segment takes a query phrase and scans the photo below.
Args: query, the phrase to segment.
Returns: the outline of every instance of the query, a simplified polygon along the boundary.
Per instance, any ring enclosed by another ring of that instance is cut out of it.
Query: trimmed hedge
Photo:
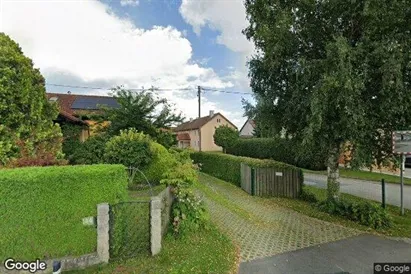
[[[371,227],[375,229],[381,229],[390,228],[392,225],[392,220],[390,216],[385,209],[380,206],[367,201],[359,203],[354,203],[349,201],[341,200],[325,200],[317,203],[317,207],[322,211],[326,212],[333,215],[341,216],[348,219],[359,223],[366,226]]]
[[[227,153],[235,155],[261,159],[270,159],[313,170],[322,170],[326,169],[325,162],[326,154],[317,148],[308,149],[296,140],[283,139],[277,138],[261,138],[241,139],[241,137],[235,145],[227,149]]]
[[[241,163],[245,163],[251,167],[266,167],[281,168],[287,170],[298,170],[301,174],[300,178],[301,178],[300,184],[303,185],[303,175],[301,169],[291,165],[284,163],[271,160],[264,160],[237,156],[219,153],[207,152],[192,152],[191,157],[196,164],[200,164],[201,170],[203,172],[220,179],[234,184],[237,186],[241,187]]]
[[[76,256],[94,252],[96,248],[96,228],[83,226],[82,218],[97,215],[96,205],[103,202],[114,203],[127,198],[127,175],[123,165],[92,165],[90,166],[69,166],[35,167],[0,170],[0,261],[10,257],[20,260],[26,260],[56,258],[64,256]]]

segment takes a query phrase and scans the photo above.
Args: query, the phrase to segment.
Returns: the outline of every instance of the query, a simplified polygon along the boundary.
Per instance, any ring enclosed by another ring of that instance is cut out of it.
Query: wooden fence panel
[[[271,168],[254,168],[254,173],[251,167],[241,162],[241,188],[251,195],[253,194],[252,183],[253,179],[252,177],[254,174],[254,195],[259,196],[265,196],[284,197],[297,198],[301,190],[300,182],[300,172],[297,170],[290,170]]]

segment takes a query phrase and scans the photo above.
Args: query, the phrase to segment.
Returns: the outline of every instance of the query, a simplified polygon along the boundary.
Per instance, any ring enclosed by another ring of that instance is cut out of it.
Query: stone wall
[[[162,238],[167,231],[168,226],[170,221],[170,216],[173,199],[173,195],[170,187],[168,187],[158,195],[151,198],[150,205],[150,229],[151,233],[150,238],[151,251],[152,255],[158,254],[161,250],[161,246]]]

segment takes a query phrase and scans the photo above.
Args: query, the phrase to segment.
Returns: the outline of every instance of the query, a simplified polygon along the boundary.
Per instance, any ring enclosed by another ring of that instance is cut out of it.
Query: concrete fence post
[[[97,205],[97,252],[98,256],[101,261],[101,262],[108,263],[109,259],[109,205],[106,203],[102,203]]]
[[[162,237],[161,230],[161,200],[157,197],[153,197],[150,201],[150,233],[151,255],[155,255],[159,253],[161,249],[161,241]]]

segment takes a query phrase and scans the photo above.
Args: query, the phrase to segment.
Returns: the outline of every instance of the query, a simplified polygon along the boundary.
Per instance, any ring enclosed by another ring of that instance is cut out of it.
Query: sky
[[[177,110],[182,112],[187,119],[198,117],[197,85],[218,91],[206,91],[202,93],[201,113],[203,117],[211,111],[220,112],[240,129],[246,119],[241,102],[242,98],[252,100],[246,63],[254,51],[253,45],[241,32],[247,25],[245,10],[242,0],[35,0],[0,0],[0,32],[4,32],[19,44],[25,55],[32,59],[35,67],[39,68],[46,80],[46,91],[51,92],[86,94],[108,94],[109,88],[121,85],[127,88],[148,88],[152,86],[166,90],[158,91],[159,95],[174,103]],[[54,86],[52,84],[74,86],[82,88]],[[98,87],[104,89],[94,89],[90,87]]]

